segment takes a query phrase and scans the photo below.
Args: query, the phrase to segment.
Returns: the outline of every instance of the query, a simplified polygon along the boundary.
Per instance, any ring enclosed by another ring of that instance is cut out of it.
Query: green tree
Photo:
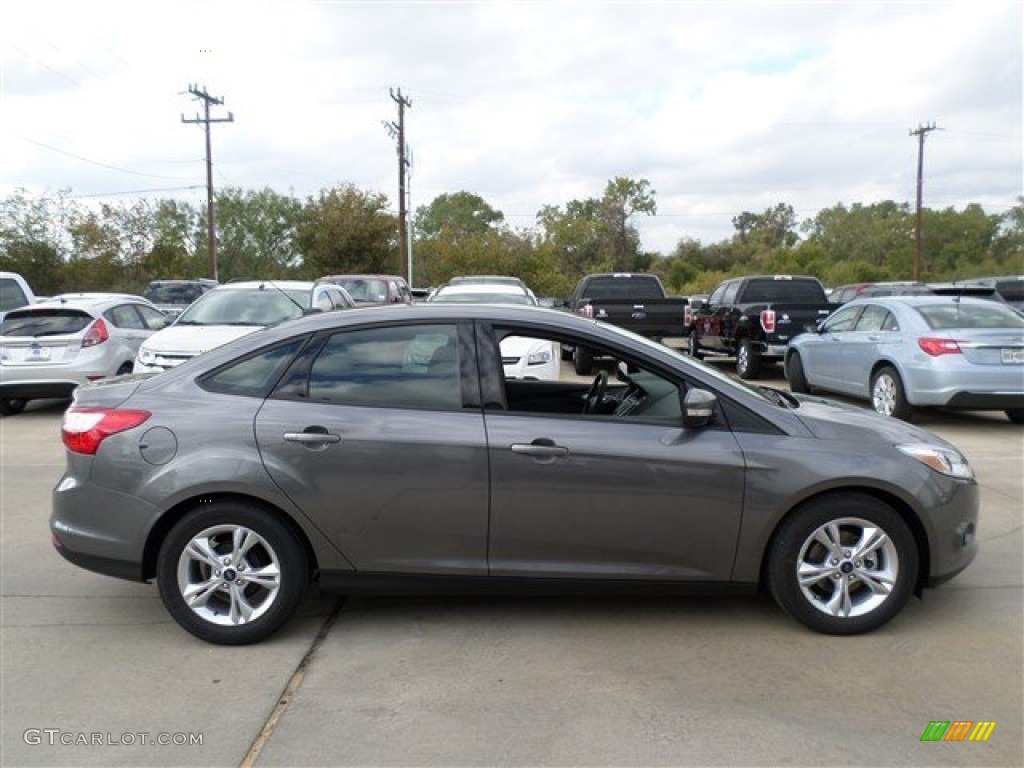
[[[228,187],[218,192],[215,211],[217,268],[219,279],[223,281],[239,278],[282,278],[298,271],[301,266],[297,244],[297,229],[303,213],[302,203],[296,198],[278,193],[268,188],[256,191]],[[199,216],[198,252],[207,254],[206,213],[205,208]]]
[[[504,215],[492,207],[480,196],[463,191],[438,196],[426,206],[422,206],[416,210],[414,229],[418,241],[446,238],[454,242],[486,234],[490,230],[498,229],[504,225]]]
[[[302,258],[302,271],[308,278],[341,273],[385,273],[402,274],[402,261],[398,252],[398,222],[385,195],[364,192],[350,184],[321,191],[317,198],[309,197],[297,228],[297,242]]]

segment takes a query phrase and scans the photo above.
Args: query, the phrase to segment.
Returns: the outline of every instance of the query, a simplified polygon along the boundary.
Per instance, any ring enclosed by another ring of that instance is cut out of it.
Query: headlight
[[[966,458],[957,451],[924,443],[897,445],[896,447],[903,453],[914,458],[938,472],[958,479],[973,480],[975,475]]]
[[[549,363],[552,359],[552,354],[549,348],[544,350],[535,352],[529,354],[527,364],[530,365],[539,365]]]
[[[156,361],[156,354],[151,350],[144,347],[139,349],[138,358],[139,362],[144,365],[153,365]]]

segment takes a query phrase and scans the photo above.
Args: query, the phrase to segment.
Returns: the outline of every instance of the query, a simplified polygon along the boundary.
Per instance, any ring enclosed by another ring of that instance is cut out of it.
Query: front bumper
[[[933,501],[926,521],[930,558],[930,568],[924,580],[924,586],[933,587],[948,581],[969,565],[978,554],[977,529],[980,501],[979,486],[974,482],[966,482],[943,478],[944,493]]]

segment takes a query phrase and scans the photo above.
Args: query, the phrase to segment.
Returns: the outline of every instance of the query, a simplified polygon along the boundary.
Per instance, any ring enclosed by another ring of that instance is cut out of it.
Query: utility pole
[[[911,130],[909,135],[918,137],[918,154],[916,196],[915,245],[913,268],[913,279],[918,282],[920,278],[922,257],[922,206],[924,145],[926,134],[937,129],[935,123],[927,125],[921,125],[915,130]]]
[[[208,220],[207,224],[208,244],[208,278],[218,280],[217,268],[214,211],[214,197],[213,186],[210,124],[214,122],[234,122],[233,113],[229,112],[227,118],[210,118],[210,105],[220,105],[224,104],[224,99],[210,96],[206,90],[205,86],[201,89],[195,84],[189,86],[188,91],[194,97],[202,100],[204,105],[204,113],[202,117],[197,113],[195,119],[186,119],[183,114],[181,118],[182,123],[204,124],[205,135],[207,189],[207,206]]]
[[[398,106],[399,117],[398,122],[385,122],[384,125],[391,136],[397,140],[397,151],[399,162],[399,251],[400,257],[404,254],[408,254],[407,279],[410,288],[413,283],[412,252],[409,240],[407,213],[406,174],[409,163],[405,138],[404,114],[406,108],[411,108],[412,102],[403,96],[399,87],[396,94],[395,89],[390,89],[390,96]]]

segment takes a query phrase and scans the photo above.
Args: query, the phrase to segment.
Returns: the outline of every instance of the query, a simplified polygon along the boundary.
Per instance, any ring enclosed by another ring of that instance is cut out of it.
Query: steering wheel
[[[584,403],[583,414],[591,414],[595,413],[598,407],[602,403],[607,387],[608,377],[608,373],[602,370],[596,376],[584,399]]]

